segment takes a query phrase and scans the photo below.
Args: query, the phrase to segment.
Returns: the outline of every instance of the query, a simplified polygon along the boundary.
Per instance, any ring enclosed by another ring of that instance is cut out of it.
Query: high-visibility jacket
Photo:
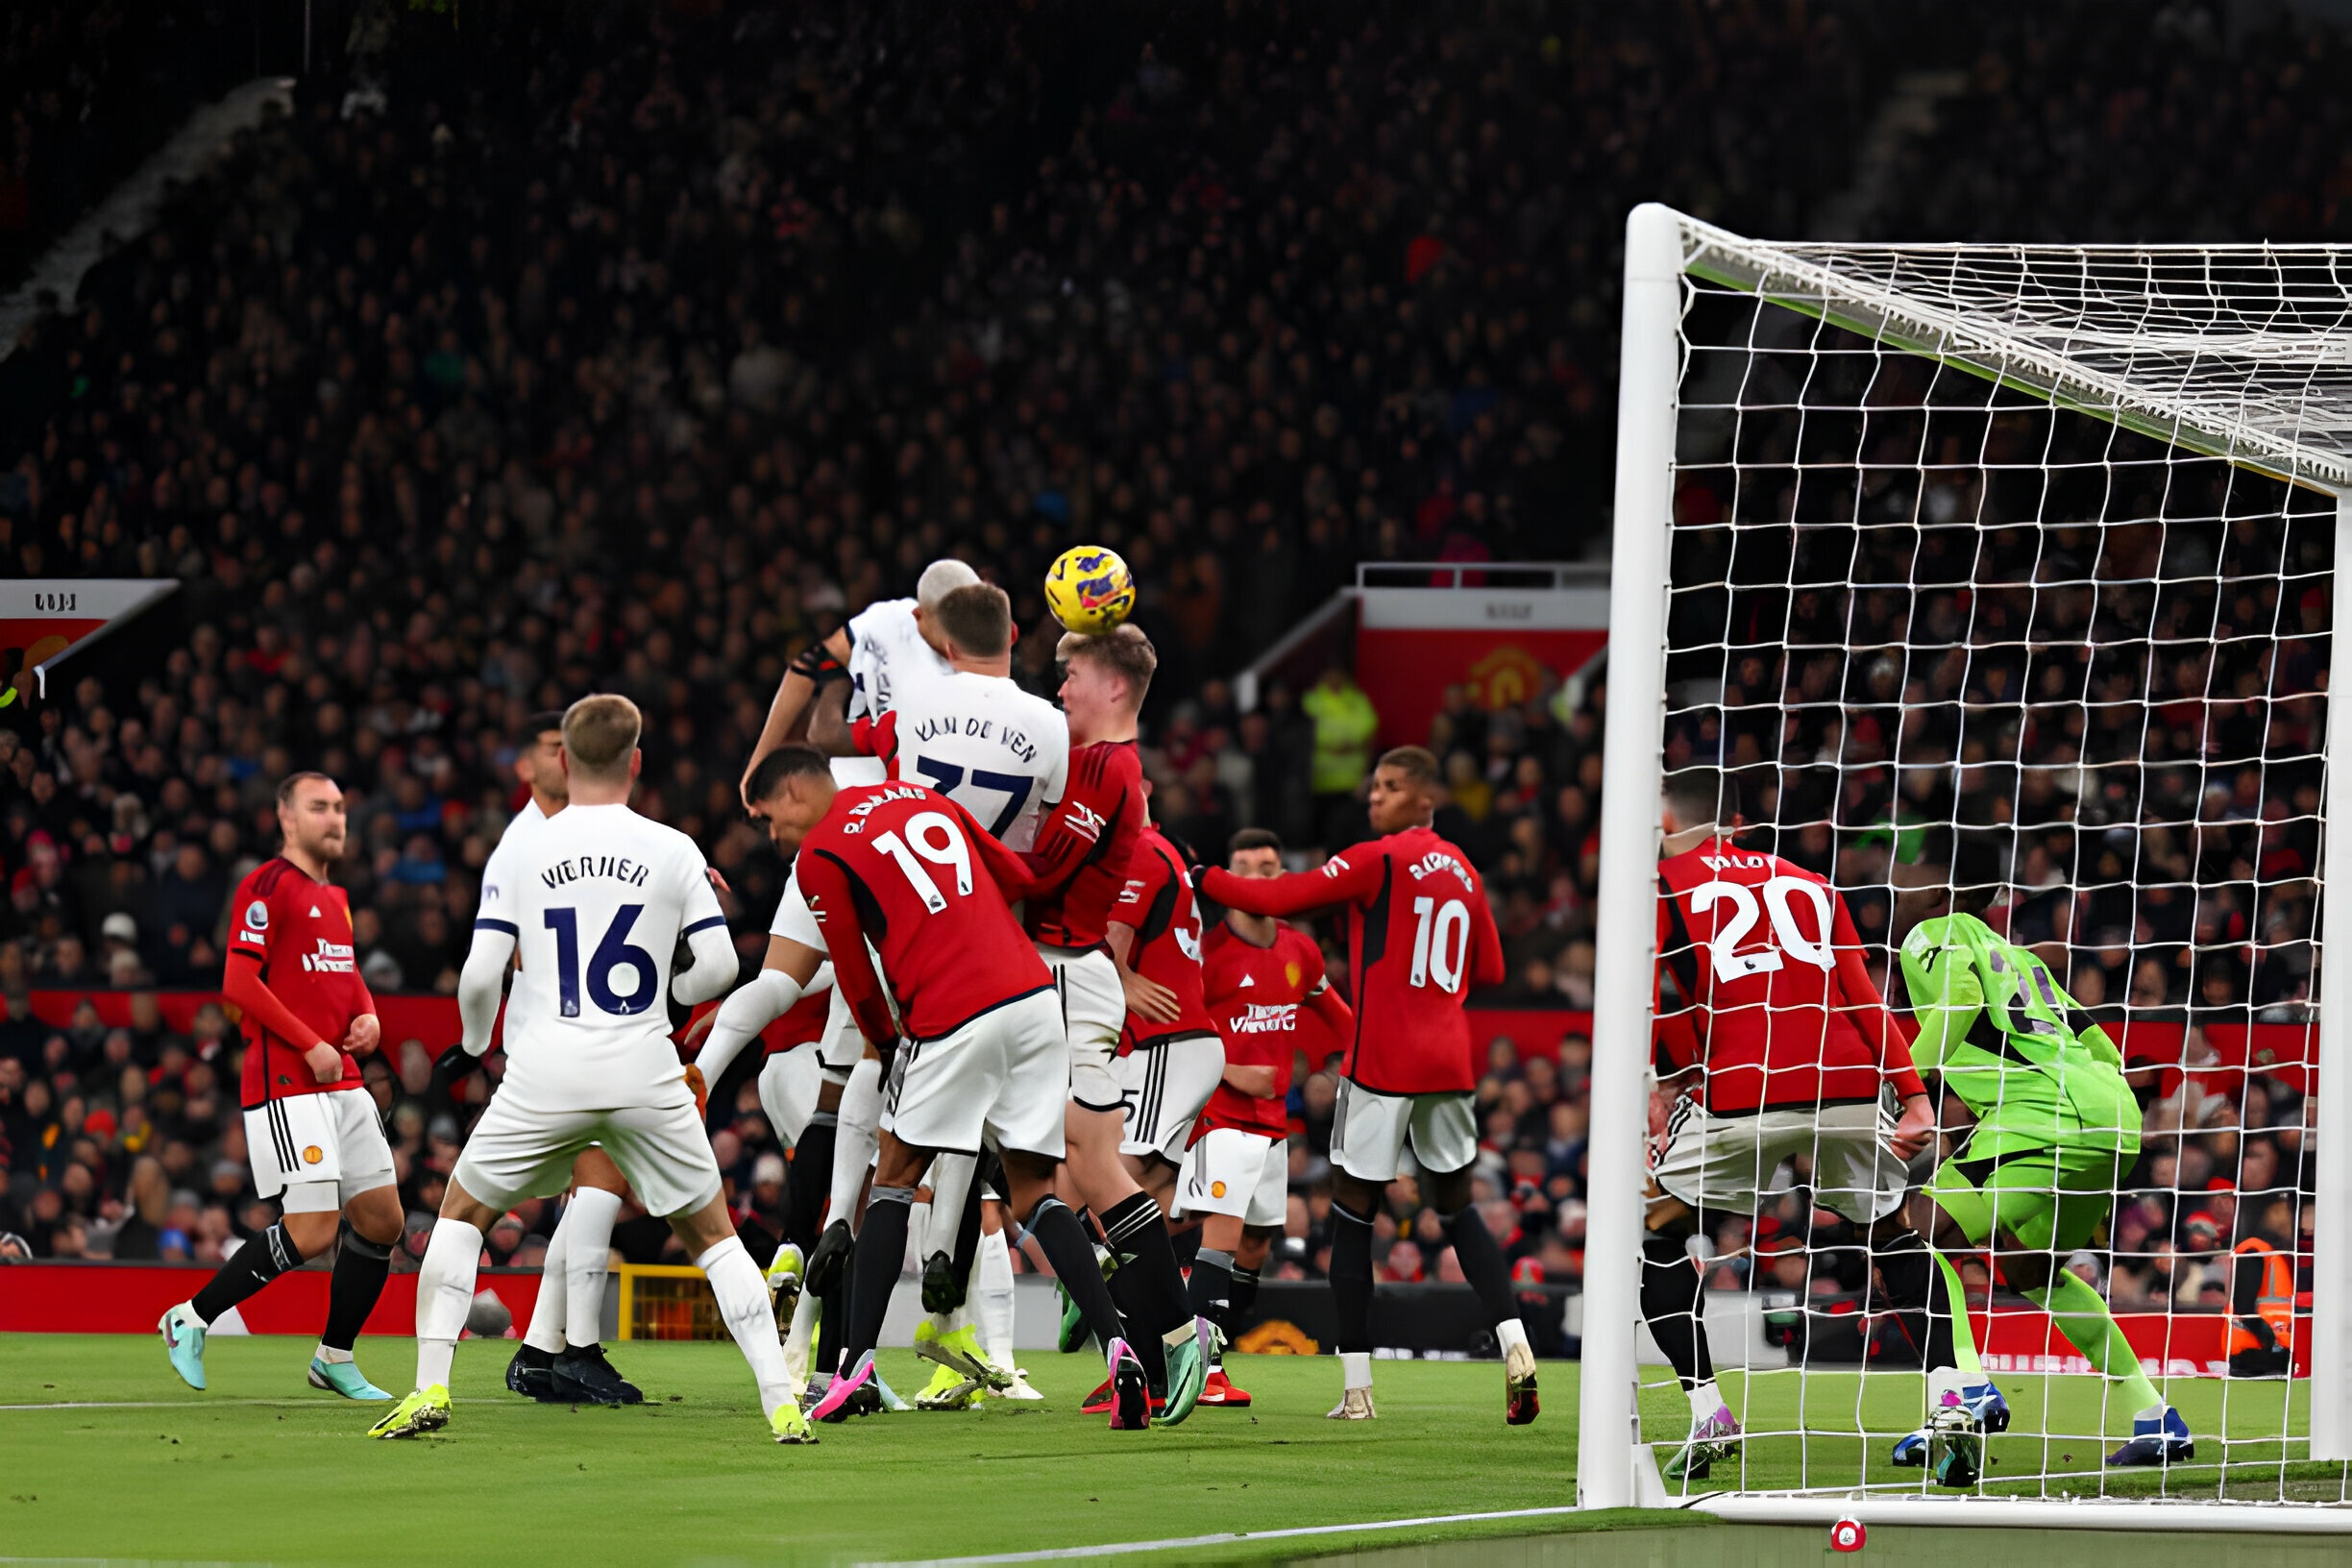
[[[2295,1290],[2294,1269],[2291,1259],[2261,1238],[2247,1238],[2233,1249],[2241,1269],[2248,1259],[2260,1256],[2260,1277],[2252,1311],[2268,1325],[2281,1349],[2291,1349],[2293,1341]],[[2232,1317],[2227,1353],[2262,1348],[2255,1335],[2240,1323],[2245,1305],[2236,1299],[2233,1282]]]

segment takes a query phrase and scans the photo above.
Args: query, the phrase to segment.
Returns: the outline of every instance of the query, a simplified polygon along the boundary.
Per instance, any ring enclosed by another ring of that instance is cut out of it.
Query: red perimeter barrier
[[[2219,1313],[2186,1313],[2176,1316],[2148,1312],[2116,1314],[2117,1321],[2150,1378],[2173,1376],[2224,1376],[2227,1371],[2229,1318]],[[2001,1309],[1972,1313],[1983,1364],[1989,1372],[2092,1374],[2094,1366],[2061,1335],[2050,1318],[2035,1309]],[[2299,1317],[2292,1346],[2293,1376],[2310,1376],[2310,1335]]]
[[[90,1262],[59,1261],[0,1265],[0,1333],[153,1333],[163,1311],[188,1297],[211,1276],[210,1265]],[[250,1332],[317,1335],[327,1314],[331,1275],[329,1270],[305,1268],[282,1277],[236,1309]],[[362,1332],[408,1337],[415,1333],[416,1274],[392,1274]],[[484,1269],[476,1288],[491,1290],[510,1311],[518,1327],[529,1322],[542,1278],[538,1270]]]

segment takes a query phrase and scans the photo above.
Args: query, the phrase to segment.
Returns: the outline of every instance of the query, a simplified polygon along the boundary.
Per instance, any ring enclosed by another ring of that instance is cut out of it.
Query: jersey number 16
[[[616,909],[612,921],[588,959],[585,975],[588,997],[602,1013],[626,1017],[646,1011],[654,999],[659,983],[659,970],[651,954],[626,942],[632,926],[644,906],[625,903]],[[582,970],[576,909],[565,907],[545,910],[544,925],[554,934],[556,945],[556,974],[560,1015],[568,1019],[581,1016]],[[628,992],[616,992],[613,983],[617,970],[631,969],[633,976]]]

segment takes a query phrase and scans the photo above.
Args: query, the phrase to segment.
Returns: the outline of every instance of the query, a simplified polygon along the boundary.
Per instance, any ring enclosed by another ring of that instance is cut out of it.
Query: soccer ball
[[[1116,552],[1096,545],[1069,549],[1057,557],[1046,576],[1044,589],[1047,604],[1055,619],[1068,631],[1097,635],[1111,631],[1126,620],[1135,607],[1137,593],[1129,567]]]

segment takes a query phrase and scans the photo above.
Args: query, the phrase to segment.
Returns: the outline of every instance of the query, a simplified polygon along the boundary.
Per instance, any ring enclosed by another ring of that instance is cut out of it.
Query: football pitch
[[[216,1339],[208,1351],[209,1391],[183,1388],[152,1341],[129,1336],[0,1335],[0,1561],[48,1558],[308,1562],[907,1562],[1125,1546],[1155,1561],[1264,1562],[1338,1553],[1410,1561],[1641,1562],[1687,1558],[1668,1543],[1704,1529],[1711,1558],[1757,1564],[1825,1560],[1821,1531],[1734,1529],[1679,1511],[1578,1516],[1551,1512],[1574,1502],[1576,1366],[1546,1364],[1543,1418],[1531,1428],[1506,1428],[1495,1363],[1381,1362],[1377,1424],[1330,1423],[1338,1372],[1331,1359],[1232,1358],[1233,1378],[1258,1397],[1250,1410],[1203,1409],[1182,1428],[1115,1435],[1075,1407],[1101,1375],[1092,1357],[1026,1357],[1046,1404],[869,1418],[827,1429],[816,1448],[781,1448],[767,1441],[741,1360],[729,1344],[626,1344],[613,1354],[649,1401],[629,1410],[532,1406],[502,1390],[506,1345],[466,1343],[456,1359],[454,1421],[441,1436],[404,1444],[367,1441],[369,1411],[305,1387],[306,1341],[283,1337]],[[2019,1426],[1991,1446],[2002,1485],[2041,1468],[2084,1474],[2074,1490],[2097,1490],[2095,1444],[2036,1435],[2095,1427],[2099,1386],[2088,1378],[2008,1378]],[[1759,1378],[1751,1415],[1793,1426],[1801,1396],[1817,1429],[1861,1410],[1871,1427],[1896,1428],[1919,1399],[1917,1377],[1821,1373]],[[2281,1483],[2340,1497],[2342,1467],[2294,1462],[2258,1436],[2278,1432],[2280,1384],[2229,1386],[2230,1493],[2277,1497]],[[1861,1438],[1761,1439],[1749,1455],[1746,1484],[1759,1489],[1851,1480],[1860,1462]],[[2180,1379],[2169,1390],[2203,1440],[2220,1431],[2223,1384]],[[407,1340],[366,1339],[361,1362],[380,1384],[404,1386],[412,1363]],[[2159,1537],[2136,1561],[2214,1563],[2233,1555]],[[2217,1496],[2223,1470],[2203,1464],[2171,1476],[2174,1495]],[[1652,1433],[1679,1429],[1679,1394],[1661,1388],[1645,1399]],[[910,1395],[923,1378],[911,1352],[889,1353],[884,1372]],[[1870,1560],[1899,1561],[1900,1538],[1925,1531],[1874,1535]],[[1419,1519],[1409,1528],[1312,1533],[1319,1527]],[[1883,1442],[1871,1442],[1874,1482],[1917,1477],[1883,1469]],[[1485,1542],[1453,1557],[1427,1555],[1452,1541]],[[1607,1525],[1682,1527],[1593,1537]]]

